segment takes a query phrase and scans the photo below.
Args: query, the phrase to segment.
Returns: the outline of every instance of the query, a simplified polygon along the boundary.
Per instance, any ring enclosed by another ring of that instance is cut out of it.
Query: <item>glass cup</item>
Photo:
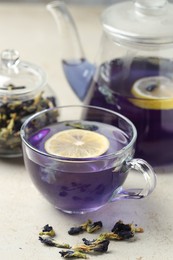
[[[156,183],[156,176],[151,166],[145,161],[141,159],[134,159],[135,145],[137,134],[136,130],[132,122],[125,117],[117,113],[110,110],[91,106],[77,106],[63,106],[45,110],[37,113],[26,120],[21,129],[21,135],[23,147],[23,153],[26,168],[30,175],[33,182],[37,188],[46,199],[57,208],[67,213],[76,213],[80,214],[97,210],[109,202],[111,202],[122,199],[140,199],[146,197],[154,190]],[[59,131],[75,128],[95,132],[105,136],[109,142],[109,147],[103,154],[93,157],[79,158],[54,155],[46,152],[45,143],[50,137]],[[124,188],[124,183],[131,170],[135,170],[137,176],[141,175],[141,187]]]

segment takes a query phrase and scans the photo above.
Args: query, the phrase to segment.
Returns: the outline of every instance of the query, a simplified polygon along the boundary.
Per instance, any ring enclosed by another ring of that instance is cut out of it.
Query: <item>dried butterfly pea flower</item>
[[[75,227],[69,228],[71,229],[67,232],[71,235],[75,235],[84,232],[82,231],[87,231],[88,233],[92,233],[100,229],[101,227],[102,229],[102,222],[100,221],[96,222],[92,222],[92,220],[88,219],[86,222],[77,227]]]
[[[110,241],[108,240],[104,240],[97,243],[98,244],[93,245],[93,248],[92,245],[90,246],[94,252],[98,252],[102,253],[107,252]]]
[[[106,240],[99,241],[95,241],[91,242],[86,245],[85,243],[81,245],[75,246],[74,249],[81,252],[88,253],[97,252],[102,253],[107,252],[109,244],[110,243],[109,240],[105,239]]]
[[[56,247],[56,243],[53,241],[55,240],[49,237],[44,237],[46,238],[39,236],[39,240],[42,241],[40,242],[48,246]]]
[[[92,240],[89,240],[85,238],[82,239],[85,245],[92,245],[96,240],[97,239]]]
[[[112,230],[112,232],[108,232],[102,233],[99,235],[97,239],[91,241],[84,238],[83,239],[84,244],[89,246],[95,244],[95,245],[102,241],[107,240],[118,240],[116,241],[122,240],[126,240],[131,238],[134,237],[134,236],[136,232],[140,233],[144,232],[143,228],[137,227],[136,225],[130,224],[125,224],[121,221],[118,221],[114,226]]]
[[[137,225],[135,225],[131,224],[131,228],[133,232],[138,233],[143,233],[144,231],[145,230],[141,227],[137,227]]]
[[[131,230],[131,226],[129,224],[125,224],[120,220],[117,222],[116,222],[111,231],[115,233],[117,233],[123,230],[126,231],[127,231]]]
[[[122,240],[122,236],[121,238],[119,235],[112,232],[107,232],[100,234],[98,238],[97,238],[95,242],[97,242],[105,240]]]
[[[60,251],[61,256],[65,258],[82,258],[87,259],[87,255],[85,254],[94,253],[103,253],[107,252],[110,241],[111,240],[124,240],[129,239],[134,236],[135,232],[140,232],[140,233],[144,232],[143,228],[137,226],[133,224],[125,224],[121,221],[118,221],[113,227],[111,232],[106,232],[99,235],[98,238],[90,241],[85,238],[81,239],[83,240],[84,244],[78,245],[74,247],[70,250],[64,251]],[[74,227],[69,230],[69,234],[77,234],[83,231],[87,231],[87,232],[91,233],[97,230],[102,227],[102,222],[100,221],[92,223],[92,222],[89,218],[88,221],[87,221],[78,227]],[[46,245],[54,247],[65,248],[69,249],[71,248],[69,244],[65,244],[59,243],[54,239],[51,237],[43,236],[39,236],[39,240]],[[52,226],[46,225],[43,229],[43,233],[49,232],[52,230]]]
[[[40,235],[45,235],[53,237],[56,235],[54,229],[53,230],[52,226],[49,226],[48,224],[44,226],[42,230],[39,234]]]
[[[58,252],[61,254],[61,257],[68,258],[80,258],[87,259],[86,253],[85,255],[84,253],[73,250],[68,250],[66,251],[62,251]]]
[[[79,234],[80,233],[84,231],[86,231],[88,225],[92,223],[92,222],[89,218],[88,220],[79,226],[78,227],[74,227],[70,228],[70,231],[69,229],[68,234],[73,235]]]
[[[40,242],[48,246],[52,247],[63,248],[69,249],[72,247],[68,244],[64,243],[60,243],[56,241],[56,240],[51,237],[45,237],[39,236],[39,240],[42,241]]]
[[[4,97],[4,98],[0,104],[0,146],[3,150],[12,149],[17,149],[21,150],[20,128],[26,118],[31,115],[37,112],[56,106],[56,101],[54,97],[43,97],[43,92],[42,92],[33,99],[21,101],[22,100],[15,100],[12,102],[8,97]],[[9,86],[10,89],[17,88],[19,87],[17,86]],[[24,87],[22,86],[18,86],[22,88]]]
[[[92,131],[96,131],[98,128],[98,127],[94,125],[84,124],[80,123],[82,122],[76,122],[72,123],[66,123],[66,126],[70,126],[74,128],[88,130]]]
[[[84,231],[83,227],[81,226],[77,227],[74,227],[70,228],[70,230],[68,232],[69,235],[75,235],[80,233]]]
[[[141,232],[145,231],[141,228],[139,228],[132,224],[124,224],[121,220],[116,223],[115,224],[111,231],[115,234],[117,234],[120,238],[124,239],[128,239],[134,236],[136,232]]]
[[[102,228],[102,226],[103,226],[101,221],[97,221],[99,222],[95,222],[87,225],[86,231],[89,233],[92,233]]]
[[[122,239],[128,239],[134,237],[134,231],[131,229],[131,225],[129,224],[125,224],[121,221],[118,221],[114,226],[111,231],[115,234],[116,234]]]

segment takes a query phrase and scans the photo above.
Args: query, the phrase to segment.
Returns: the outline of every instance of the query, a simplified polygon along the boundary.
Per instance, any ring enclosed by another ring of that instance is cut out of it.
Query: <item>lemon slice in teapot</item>
[[[68,129],[70,130],[66,130],[56,133],[45,142],[45,150],[49,153],[53,155],[70,158],[82,158],[97,157],[101,155],[107,151],[109,147],[109,141],[104,135],[94,132],[88,130],[74,129]]]
[[[135,82],[133,86],[131,91],[134,97],[134,99],[130,99],[131,102],[135,105],[141,108],[148,109],[173,109],[173,83],[170,79],[165,77],[158,76],[156,77],[151,77],[143,78]]]

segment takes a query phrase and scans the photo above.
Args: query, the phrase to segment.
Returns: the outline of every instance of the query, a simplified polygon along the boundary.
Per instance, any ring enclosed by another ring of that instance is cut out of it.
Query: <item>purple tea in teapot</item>
[[[105,69],[101,68],[102,73],[99,73],[100,77],[94,83],[93,90],[94,92],[90,101],[90,105],[95,105],[105,107],[121,113],[130,119],[135,124],[138,134],[135,157],[141,157],[148,161],[153,165],[160,165],[172,162],[173,158],[173,85],[166,77],[160,76],[160,67],[165,68],[164,75],[171,73],[171,67],[173,69],[173,63],[167,65],[168,60],[159,60],[155,58],[148,58],[147,60],[139,59],[134,59],[131,64],[129,71],[127,70],[123,60],[115,60],[110,63],[110,74],[111,81],[108,83],[102,75],[103,71]],[[153,96],[156,94],[166,91],[167,97],[158,99]]]
[[[82,49],[73,19],[66,7],[61,1],[55,1],[47,6],[53,15],[61,30],[59,38],[64,42],[63,49],[61,52],[63,68],[67,79],[71,87],[81,100],[86,104],[98,106],[110,109],[118,112],[126,116],[133,122],[137,129],[138,135],[136,147],[136,155],[148,161],[154,166],[158,166],[173,163],[173,60],[172,49],[173,43],[173,33],[172,29],[173,19],[173,5],[166,0],[135,0],[131,1],[120,2],[109,7],[103,12],[101,18],[103,30],[100,47],[97,57],[97,62],[93,65],[86,59]],[[70,41],[67,43],[66,38]]]

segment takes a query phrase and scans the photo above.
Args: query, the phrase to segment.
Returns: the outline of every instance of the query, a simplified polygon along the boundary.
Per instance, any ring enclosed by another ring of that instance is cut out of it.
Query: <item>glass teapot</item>
[[[136,126],[138,133],[135,156],[140,157],[148,161],[154,166],[169,164],[173,163],[173,59],[173,33],[172,29],[173,19],[173,5],[166,0],[136,0],[117,3],[107,8],[102,14],[101,19],[103,31],[97,60],[95,64],[91,64],[85,57],[74,21],[65,4],[61,1],[55,1],[48,4],[47,7],[54,17],[58,26],[61,40],[63,45],[62,52],[62,65],[67,79],[70,85],[79,98],[86,104],[104,107],[118,112],[129,118]]]

